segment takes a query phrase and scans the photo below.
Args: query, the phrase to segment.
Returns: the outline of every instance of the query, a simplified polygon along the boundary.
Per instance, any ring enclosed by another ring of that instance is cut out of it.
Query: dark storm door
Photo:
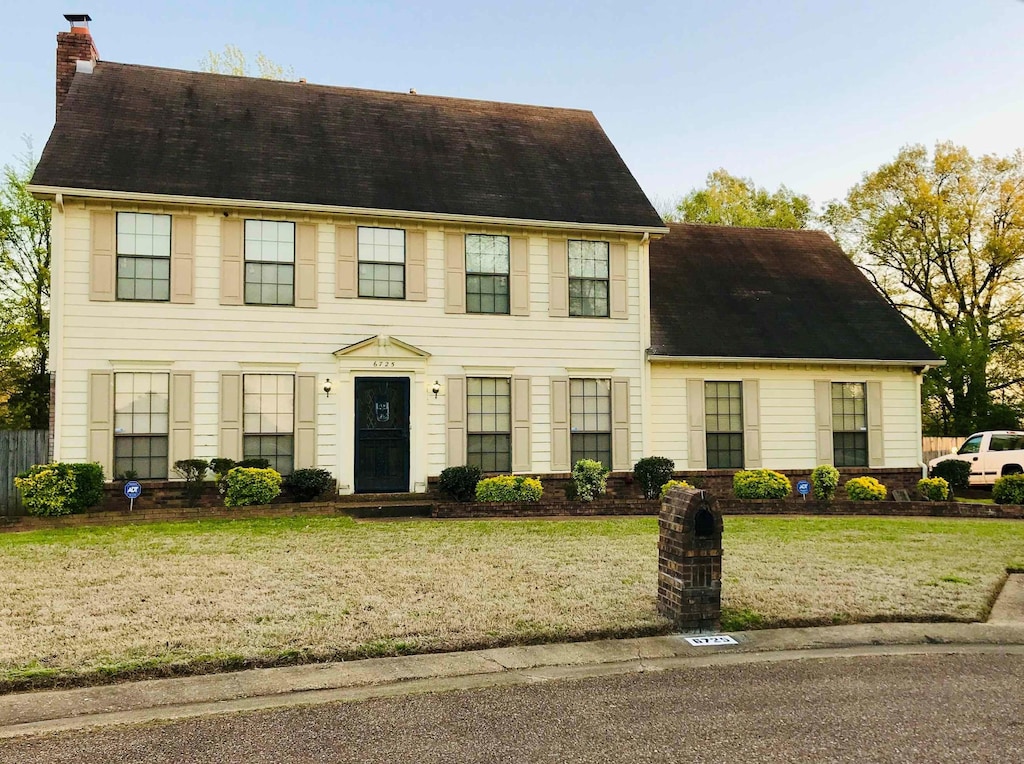
[[[410,387],[408,378],[355,378],[355,492],[360,493],[391,492],[405,492],[409,490],[410,440],[409,431],[409,411]]]

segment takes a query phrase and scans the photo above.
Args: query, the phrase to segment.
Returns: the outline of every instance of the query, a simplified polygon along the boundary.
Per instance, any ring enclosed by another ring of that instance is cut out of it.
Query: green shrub
[[[296,501],[303,502],[314,500],[334,487],[334,479],[330,472],[324,469],[312,468],[297,469],[283,479],[283,487]]]
[[[661,486],[659,497],[662,501],[670,489],[677,487],[685,489],[692,489],[693,487],[691,484],[684,480],[673,480],[668,481]]]
[[[993,499],[996,504],[1024,504],[1024,474],[1017,474],[1005,475],[997,479],[993,485],[992,494]]]
[[[215,458],[210,461],[210,470],[214,475],[218,482],[223,481],[229,471],[236,466],[235,460],[228,458]]]
[[[480,480],[477,484],[475,490],[476,500],[482,502],[536,502],[541,499],[543,492],[543,486],[538,479],[521,476],[509,475],[502,475]]]
[[[755,470],[741,470],[734,475],[733,488],[736,497],[742,499],[778,499],[785,498],[791,494],[792,488],[789,479],[783,474],[767,469],[757,469]]]
[[[72,497],[76,490],[76,477],[67,463],[53,463],[42,465],[35,465],[14,478],[14,483],[21,493],[23,505],[28,514],[42,516],[57,516],[72,514]]]
[[[971,463],[960,459],[948,459],[935,465],[930,471],[930,477],[936,478],[939,477],[944,478],[953,490],[968,488],[971,469]]]
[[[575,496],[580,501],[589,502],[604,495],[606,488],[606,479],[609,471],[598,461],[586,459],[581,459],[574,464],[572,471],[572,479]]]
[[[644,498],[653,499],[658,495],[660,490],[667,482],[671,480],[674,469],[674,461],[665,457],[654,456],[640,459],[634,466],[633,472],[635,477],[642,487]]]
[[[925,478],[918,481],[917,486],[918,491],[926,500],[933,501],[943,501],[949,499],[949,483],[943,478]]]
[[[226,484],[225,505],[229,507],[267,504],[280,494],[282,482],[282,477],[276,470],[265,468],[235,467],[228,472],[225,480]]]
[[[236,463],[235,466],[245,468],[270,469],[270,462],[268,459],[260,457],[253,457],[255,458],[244,459]]]
[[[456,501],[463,502],[472,501],[476,496],[477,486],[481,478],[481,470],[476,466],[461,465],[446,468],[440,473],[439,482],[439,489],[445,494]]]
[[[71,512],[82,512],[99,504],[103,500],[104,475],[102,467],[98,462],[85,462],[83,463],[66,463],[75,477],[76,488],[70,500]]]
[[[822,501],[830,501],[834,499],[835,493],[839,483],[840,473],[834,466],[825,464],[817,467],[811,472],[811,480],[813,487],[813,495],[814,499]]]
[[[850,479],[844,484],[848,498],[853,501],[881,501],[885,500],[887,493],[886,487],[873,477],[864,476]]]
[[[191,506],[197,505],[203,493],[203,483],[210,465],[207,460],[199,459],[187,459],[174,462],[174,470],[184,479],[185,483],[183,490],[184,496]]]

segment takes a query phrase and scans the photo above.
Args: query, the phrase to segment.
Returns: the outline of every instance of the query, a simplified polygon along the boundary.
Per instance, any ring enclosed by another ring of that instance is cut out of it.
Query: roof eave
[[[876,366],[922,368],[936,367],[945,365],[946,361],[942,359],[847,359],[800,357],[746,357],[724,356],[690,356],[657,354],[648,350],[647,357],[650,361],[685,363],[732,363],[741,364],[764,363],[806,364],[844,366]]]

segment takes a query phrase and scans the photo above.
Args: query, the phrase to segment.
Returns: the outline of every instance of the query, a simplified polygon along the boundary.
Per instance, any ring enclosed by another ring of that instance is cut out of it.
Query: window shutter
[[[832,465],[834,461],[832,418],[831,381],[826,380],[816,380],[814,384],[816,435],[816,455],[818,465]]]
[[[564,317],[569,315],[568,306],[568,259],[567,240],[560,238],[552,238],[548,240],[549,258],[549,317]]]
[[[174,303],[194,303],[195,273],[194,257],[195,243],[195,217],[184,215],[173,215],[171,271],[170,301]]]
[[[295,233],[295,288],[294,303],[296,307],[307,308],[316,308],[318,300],[318,276],[317,225],[310,223],[297,223]]]
[[[528,237],[510,237],[510,277],[509,281],[510,295],[510,314],[518,316],[528,316],[530,311],[529,255]]]
[[[762,468],[760,414],[760,396],[758,379],[748,379],[742,381],[743,409],[743,424],[744,468]]]
[[[91,218],[90,290],[89,295],[90,300],[103,301],[112,301],[116,299],[116,213],[107,211],[92,211]]]
[[[232,219],[228,218],[221,221],[221,278],[220,301],[221,305],[244,305],[244,221],[240,219]]]
[[[112,459],[113,453],[113,376],[111,372],[90,372],[88,376],[88,434],[87,459],[100,463],[107,478],[113,479]]]
[[[628,304],[628,268],[627,249],[625,243],[610,243],[609,253],[609,317],[616,319],[625,319],[629,317]]]
[[[222,373],[220,377],[219,426],[219,444],[218,453],[220,457],[241,460],[243,451],[242,444],[243,429],[242,412],[242,373]]]
[[[171,469],[176,461],[194,458],[192,413],[193,407],[193,376],[191,372],[172,372],[170,380],[169,460]]]
[[[446,382],[446,466],[460,466],[466,464],[467,420],[467,401],[466,378],[462,376],[448,376]]]
[[[568,378],[552,378],[551,385],[550,417],[551,425],[551,460],[550,469],[554,472],[567,472],[571,470],[570,400],[570,386]]]
[[[629,380],[624,378],[616,378],[612,380],[611,399],[612,425],[612,468],[617,471],[628,471],[632,469],[630,434],[630,389]]]
[[[357,227],[349,225],[340,225],[335,228],[336,268],[336,298],[354,298],[358,296],[357,235]]]
[[[688,429],[689,433],[688,450],[688,466],[692,469],[706,469],[707,465],[706,450],[705,412],[704,402],[705,398],[705,385],[703,379],[687,379],[686,384]]]
[[[445,313],[465,313],[466,309],[465,247],[465,238],[463,234],[451,232],[445,234]]]
[[[883,411],[882,384],[880,381],[869,381],[866,386],[867,400],[868,444],[868,460],[871,467],[885,467],[884,442]]]
[[[512,390],[512,472],[526,472],[531,470],[532,466],[531,407],[531,381],[529,377],[513,377],[511,382]]]
[[[317,435],[316,428],[317,374],[298,374],[296,378],[295,393],[295,436],[294,465],[296,469],[311,468],[316,466],[316,445]]]
[[[406,235],[406,299],[412,301],[426,301],[427,295],[426,272],[427,268],[426,235],[425,231],[408,231]]]

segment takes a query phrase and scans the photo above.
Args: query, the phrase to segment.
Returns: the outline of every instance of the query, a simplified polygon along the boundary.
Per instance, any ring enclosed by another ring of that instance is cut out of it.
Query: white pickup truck
[[[931,460],[928,464],[930,470],[938,463],[952,459],[966,461],[971,464],[970,485],[992,485],[1000,476],[1024,472],[1024,431],[988,431],[971,435],[955,453]]]

